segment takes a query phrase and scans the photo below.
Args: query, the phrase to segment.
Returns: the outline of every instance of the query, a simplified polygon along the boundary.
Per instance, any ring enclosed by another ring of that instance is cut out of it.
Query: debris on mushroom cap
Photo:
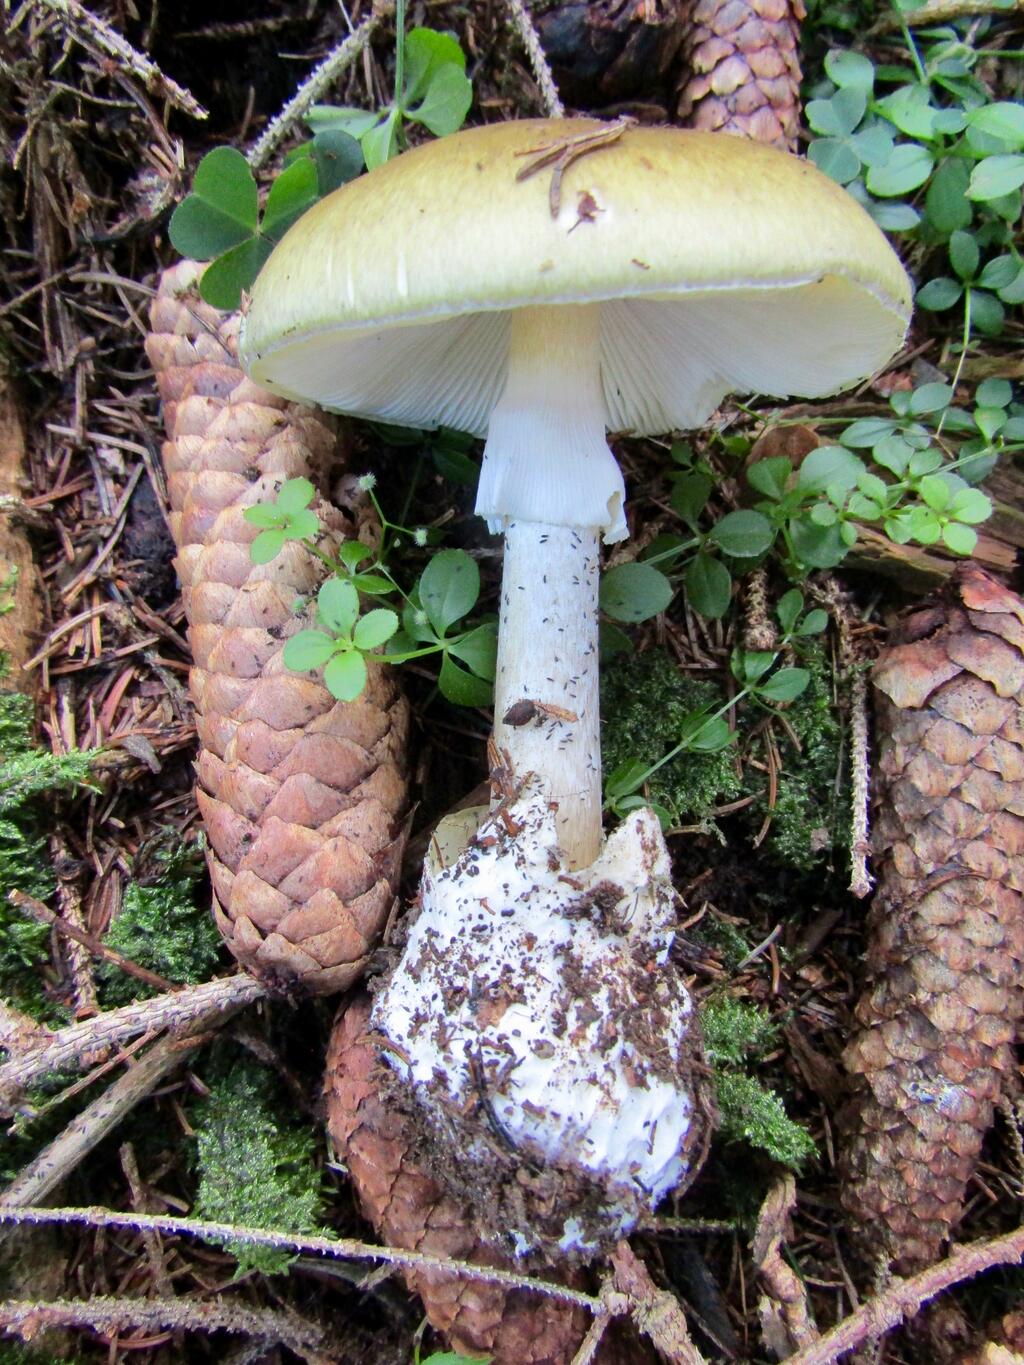
[[[623,1235],[668,1191],[694,1173],[709,1122],[695,1067],[700,1055],[700,1027],[690,997],[667,960],[673,937],[675,899],[666,849],[653,813],[638,810],[613,834],[593,866],[569,875],[560,864],[553,812],[541,780],[531,777],[513,801],[490,816],[451,866],[428,862],[421,893],[422,908],[409,933],[402,960],[376,999],[372,1023],[382,1036],[384,1056],[397,1074],[396,1095],[410,1100],[428,1134],[426,1159],[457,1146],[459,1156],[443,1172],[446,1183],[461,1182],[492,1221],[492,1236],[512,1253],[591,1253],[605,1240]]]

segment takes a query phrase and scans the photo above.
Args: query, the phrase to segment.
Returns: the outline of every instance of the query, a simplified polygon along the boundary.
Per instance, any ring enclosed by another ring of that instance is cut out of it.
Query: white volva
[[[424,874],[421,911],[411,929],[401,964],[375,1001],[373,1025],[396,1046],[383,1054],[428,1109],[440,1105],[449,1124],[462,1112],[477,1134],[489,1132],[479,1110],[489,1110],[496,1136],[526,1160],[592,1178],[606,1193],[589,1221],[566,1217],[559,1240],[565,1250],[585,1251],[595,1236],[620,1236],[685,1175],[694,1117],[688,1058],[694,1055],[696,1024],[690,997],[674,972],[664,969],[673,936],[675,898],[662,834],[651,811],[637,811],[609,838],[597,861],[580,873],[560,868],[554,814],[541,782],[533,780],[514,801],[489,817],[451,866],[444,866],[444,831]],[[493,1154],[470,1141],[467,1157],[493,1161]],[[520,1253],[532,1245],[522,1226],[514,1243]]]

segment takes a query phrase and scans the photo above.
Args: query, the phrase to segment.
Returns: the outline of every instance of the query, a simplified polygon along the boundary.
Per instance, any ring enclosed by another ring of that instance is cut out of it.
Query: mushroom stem
[[[607,413],[602,384],[600,304],[521,307],[512,314],[508,366],[503,391],[491,415],[476,510],[506,536],[498,653],[495,739],[500,751],[508,751],[514,777],[541,776],[556,806],[559,841],[568,867],[583,868],[593,863],[602,846],[598,658],[598,535],[612,541],[625,535],[623,479],[606,439]]]
[[[495,743],[510,756],[513,773],[520,779],[533,772],[546,781],[551,799],[557,804],[556,828],[568,868],[587,868],[597,857],[603,844],[598,671],[598,533],[595,529],[513,521],[506,529],[495,697]]]

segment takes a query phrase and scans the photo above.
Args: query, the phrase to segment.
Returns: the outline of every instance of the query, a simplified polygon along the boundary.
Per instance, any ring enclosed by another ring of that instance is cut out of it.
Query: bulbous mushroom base
[[[422,1137],[422,1158],[448,1189],[470,1199],[494,1244],[514,1256],[590,1257],[605,1243],[629,1232],[666,1192],[693,1178],[709,1132],[710,1098],[703,1091],[699,1024],[689,994],[668,961],[676,909],[667,853],[654,813],[638,810],[612,835],[591,867],[569,873],[558,849],[553,807],[540,780],[531,777],[514,799],[490,814],[468,841],[464,814],[455,832],[442,826],[425,869],[419,915],[411,927],[402,959],[375,999],[372,1020],[395,1078],[393,1099],[412,1117]]]

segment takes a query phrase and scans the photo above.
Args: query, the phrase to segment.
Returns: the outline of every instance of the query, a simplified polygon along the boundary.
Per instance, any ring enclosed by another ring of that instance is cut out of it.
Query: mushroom
[[[675,915],[668,859],[654,815],[639,810],[602,844],[597,621],[599,543],[625,537],[624,484],[605,431],[657,434],[699,426],[730,391],[821,397],[872,373],[899,348],[909,320],[910,282],[881,232],[848,194],[802,159],[729,136],[577,120],[511,122],[469,130],[420,147],[339,190],[300,219],[273,253],[254,286],[241,348],[249,373],[270,390],[344,412],[418,426],[443,424],[487,436],[476,509],[505,539],[495,704],[495,744],[506,772],[491,815],[474,835],[463,821],[450,848],[441,834],[425,872],[421,909],[401,964],[377,1000],[373,1021],[394,1047],[388,1057],[442,1144],[460,1108],[467,1118],[464,1169],[475,1190],[498,1145],[513,1164],[540,1172],[523,1245],[583,1249],[627,1229],[687,1167],[703,1129],[691,1075],[700,1044],[688,996],[666,965]],[[558,1199],[548,1186],[557,1169],[568,1193]],[[498,1225],[509,1216],[500,1196],[490,1201]]]

